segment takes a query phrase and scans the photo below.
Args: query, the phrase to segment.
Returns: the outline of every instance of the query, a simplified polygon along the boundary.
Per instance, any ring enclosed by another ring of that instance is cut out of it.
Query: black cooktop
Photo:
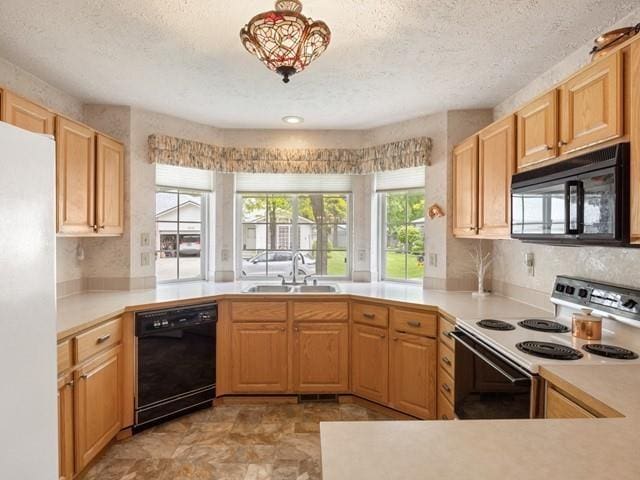
[[[631,360],[639,358],[638,354],[630,350],[624,348],[611,345],[597,344],[587,344],[582,347],[586,352],[596,355],[614,359]]]
[[[570,331],[570,329],[564,325],[554,321],[541,319],[528,319],[519,322],[518,324],[524,328],[531,330],[550,333],[565,333]]]
[[[483,319],[485,320],[477,321],[477,325],[483,328],[491,330],[506,331],[515,330],[515,326],[509,323],[500,320],[490,319]]]
[[[562,360],[576,360],[582,358],[583,354],[577,350],[567,346],[555,343],[532,341],[528,341],[516,344],[516,347],[521,351],[528,354],[544,358]]]

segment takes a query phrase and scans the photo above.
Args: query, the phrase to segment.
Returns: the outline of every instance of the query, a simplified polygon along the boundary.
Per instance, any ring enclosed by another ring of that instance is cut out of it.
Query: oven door
[[[538,379],[503,356],[460,329],[452,333],[455,339],[455,413],[459,419],[520,419],[536,417]]]

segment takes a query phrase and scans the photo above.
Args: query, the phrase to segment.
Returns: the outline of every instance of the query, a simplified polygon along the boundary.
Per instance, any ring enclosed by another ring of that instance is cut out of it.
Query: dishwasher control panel
[[[189,327],[217,321],[217,304],[206,304],[193,306],[160,310],[142,312],[136,313],[136,336],[142,336],[163,330]]]

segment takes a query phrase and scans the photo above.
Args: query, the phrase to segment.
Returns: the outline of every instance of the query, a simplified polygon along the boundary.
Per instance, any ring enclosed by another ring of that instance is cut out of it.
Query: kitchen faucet
[[[313,275],[305,275],[302,282],[298,282],[297,278],[299,261],[300,259],[304,264],[304,257],[302,252],[295,252],[292,257],[292,281],[289,285],[298,285],[302,284],[306,285],[308,279]],[[278,275],[282,280],[282,285],[286,285],[287,283],[285,279],[284,275]],[[317,281],[314,281],[314,284],[317,284]]]

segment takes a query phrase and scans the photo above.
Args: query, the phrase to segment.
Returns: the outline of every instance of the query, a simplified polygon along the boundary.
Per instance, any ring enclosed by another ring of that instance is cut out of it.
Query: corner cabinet
[[[119,143],[77,122],[58,116],[56,120],[57,155],[57,232],[62,235],[75,236],[120,235],[124,229],[124,147]]]
[[[388,403],[388,391],[389,345],[387,328],[382,328],[354,323],[352,330],[352,381],[354,393],[367,399],[384,404]]]
[[[477,211],[478,147],[478,138],[477,135],[468,139],[453,149],[453,183],[454,209],[453,232],[456,237],[474,237],[478,234]]]
[[[453,153],[454,212],[453,235],[459,238],[509,238],[510,232],[511,199],[510,195],[511,177],[515,171],[516,155],[516,128],[514,116],[510,116],[493,124],[454,148]]]

